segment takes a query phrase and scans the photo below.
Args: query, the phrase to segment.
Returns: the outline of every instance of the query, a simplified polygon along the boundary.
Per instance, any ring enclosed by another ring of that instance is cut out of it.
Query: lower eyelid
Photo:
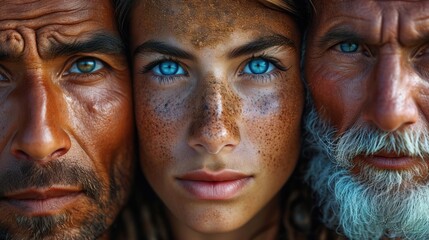
[[[285,72],[275,68],[275,69],[268,73],[260,74],[247,74],[245,73],[239,74],[240,79],[241,78],[250,79],[257,82],[264,83],[268,83],[274,80],[274,79],[282,77],[282,74]]]
[[[158,84],[162,85],[166,85],[170,84],[174,82],[178,82],[183,80],[188,76],[184,75],[173,75],[165,76],[161,75],[151,74],[150,78],[156,82]]]

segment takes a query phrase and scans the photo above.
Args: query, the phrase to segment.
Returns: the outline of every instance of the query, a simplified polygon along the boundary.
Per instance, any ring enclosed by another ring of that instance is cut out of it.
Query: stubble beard
[[[22,167],[20,172],[14,173],[8,173],[0,177],[0,183],[13,187],[3,187],[0,192],[0,196],[11,188],[17,189],[28,186],[48,186],[52,184],[60,183],[84,186],[87,202],[92,206],[90,212],[88,208],[82,209],[82,213],[76,212],[76,209],[72,210],[68,210],[59,214],[48,216],[7,216],[9,220],[5,221],[0,220],[0,239],[12,240],[31,239],[37,240],[41,239],[48,240],[91,240],[96,239],[106,232],[113,217],[112,215],[118,211],[122,205],[125,198],[123,189],[125,182],[119,182],[116,180],[124,177],[122,172],[114,170],[110,173],[109,186],[98,178],[95,172],[76,166],[70,166],[57,162],[52,162],[48,167],[42,168],[32,165]],[[14,228],[7,227],[11,219],[9,218],[14,218]],[[80,220],[76,220],[76,215],[84,215]],[[21,229],[18,231],[11,229]]]

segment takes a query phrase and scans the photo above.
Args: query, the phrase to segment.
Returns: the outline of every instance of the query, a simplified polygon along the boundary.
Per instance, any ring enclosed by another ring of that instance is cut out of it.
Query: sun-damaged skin
[[[328,122],[338,130],[338,136],[354,125],[364,125],[374,127],[385,132],[398,132],[428,127],[429,107],[429,87],[428,83],[429,49],[428,41],[429,29],[429,1],[376,1],[372,0],[358,1],[318,1],[314,1],[316,10],[309,32],[306,50],[305,75],[317,109],[323,120]],[[387,170],[404,170],[417,165],[419,161],[415,158],[384,151],[371,156],[359,157],[354,161],[363,164],[369,164],[376,168]],[[345,52],[344,47],[357,46],[352,52]],[[429,177],[427,172],[422,180],[427,181]]]
[[[133,8],[131,22],[131,47],[133,59],[135,107],[143,172],[150,184],[168,208],[174,237],[178,239],[273,239],[276,235],[280,219],[280,206],[277,195],[293,170],[298,158],[300,143],[300,119],[303,107],[303,89],[299,76],[299,52],[300,34],[293,19],[284,13],[269,9],[256,1],[191,1],[156,1],[138,1]],[[245,73],[246,65],[255,58],[267,59],[279,65],[268,73],[258,75]],[[181,75],[159,76],[159,63],[168,60],[173,61],[183,68]],[[188,9],[192,6],[192,17],[188,17]]]
[[[50,0],[38,1],[21,0],[17,1],[1,1],[0,18],[0,239],[83,239],[108,238],[108,229],[127,198],[132,175],[133,151],[133,121],[130,79],[123,46],[116,28],[112,3],[108,1],[66,1]]]

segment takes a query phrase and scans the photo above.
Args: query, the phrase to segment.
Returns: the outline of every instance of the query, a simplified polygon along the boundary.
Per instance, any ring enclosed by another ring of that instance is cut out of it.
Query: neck
[[[273,240],[277,239],[281,220],[281,209],[278,197],[276,197],[272,200],[251,219],[242,226],[237,229],[227,232],[211,233],[197,232],[175,217],[169,212],[169,218],[171,225],[174,239],[181,240],[185,239],[188,240],[234,240],[238,239],[249,240]]]

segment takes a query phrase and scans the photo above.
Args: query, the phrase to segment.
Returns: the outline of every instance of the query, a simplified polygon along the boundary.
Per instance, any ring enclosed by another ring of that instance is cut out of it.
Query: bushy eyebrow
[[[154,53],[158,53],[184,59],[194,60],[196,58],[192,54],[188,52],[174,46],[172,46],[164,42],[151,40],[146,42],[145,42],[137,47],[134,51],[133,53],[133,57],[134,57],[141,54],[153,52]]]
[[[48,49],[42,51],[43,58],[51,59],[62,56],[68,56],[80,53],[88,53],[111,54],[125,54],[126,48],[124,44],[120,38],[114,35],[109,34],[105,33],[97,33],[84,40],[67,43],[63,43],[57,42],[53,43]],[[0,60],[13,60],[19,58],[22,53],[15,53],[11,52],[0,45]]]
[[[117,36],[105,33],[96,33],[86,40],[69,43],[57,43],[52,45],[48,50],[45,55],[48,58],[53,58],[61,56],[67,56],[76,54],[81,53],[88,53],[111,54],[125,54],[126,48],[124,44],[121,39]]]
[[[338,29],[333,29],[329,31],[325,34],[318,40],[318,44],[319,48],[323,48],[332,44],[333,43],[337,43],[341,41],[351,41],[362,42],[364,38],[357,33],[348,29],[340,28]]]
[[[234,58],[259,52],[272,47],[279,46],[285,46],[293,48],[296,48],[295,43],[290,39],[282,35],[276,34],[269,36],[265,36],[250,42],[242,46],[240,46],[232,50],[228,55],[229,58]]]

